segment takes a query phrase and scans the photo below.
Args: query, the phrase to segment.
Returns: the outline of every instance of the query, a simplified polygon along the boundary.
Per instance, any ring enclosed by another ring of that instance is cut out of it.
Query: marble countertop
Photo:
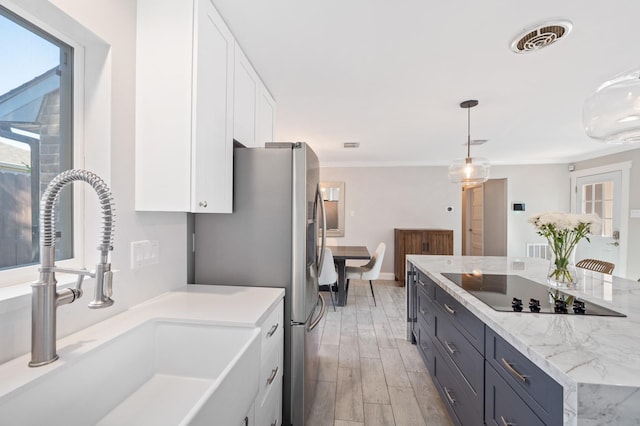
[[[473,272],[514,274],[545,284],[549,262],[541,259],[521,258],[455,256],[431,256],[409,255],[406,259],[425,273],[468,309],[563,386],[565,403],[565,424],[574,424],[576,412],[581,424],[621,424],[640,417],[640,283],[634,281],[579,269],[579,281],[575,289],[563,291],[622,313],[628,317],[615,317],[564,315],[506,312],[497,312],[440,274],[444,272]]]
[[[204,322],[215,324],[241,326],[256,326],[266,319],[267,314],[284,296],[284,289],[280,288],[200,285],[187,285],[145,302],[117,315],[63,338],[57,340],[57,351],[60,357],[56,362],[37,368],[29,368],[30,353],[0,365],[0,397],[36,379],[40,376],[73,361],[88,351],[121,334],[149,320],[159,318]]]

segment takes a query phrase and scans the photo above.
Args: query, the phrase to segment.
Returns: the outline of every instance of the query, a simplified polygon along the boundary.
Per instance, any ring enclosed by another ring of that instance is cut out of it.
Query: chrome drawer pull
[[[504,417],[502,415],[500,418],[502,422],[503,426],[517,426],[517,424],[506,421]]]
[[[275,323],[277,324],[273,325],[269,332],[267,333],[267,337],[271,337],[277,330],[279,326],[279,323]]]
[[[451,405],[455,405],[456,401],[451,395],[451,393],[449,389],[445,387],[444,386],[444,390],[447,398],[451,404]]]
[[[425,351],[426,351],[430,348],[426,345],[422,344],[420,345],[424,352]]]
[[[426,284],[420,280],[418,280],[418,282],[421,286],[426,287]]]
[[[420,307],[420,312],[423,316],[424,315],[428,312],[427,311],[421,308]]]
[[[509,362],[504,359],[506,358],[501,358],[501,361],[506,368],[511,373],[519,379],[524,382],[527,382],[527,378],[528,376],[523,375],[516,370]]]
[[[277,375],[279,368],[280,367],[275,367],[277,368],[273,369],[270,376],[267,380],[267,384],[270,385],[275,379]]]
[[[451,345],[449,342],[445,341],[444,342],[444,343],[448,351],[453,355],[456,351],[456,350],[455,346]]]
[[[450,314],[455,315],[456,311],[451,307],[448,304],[444,303],[443,304],[444,307]]]

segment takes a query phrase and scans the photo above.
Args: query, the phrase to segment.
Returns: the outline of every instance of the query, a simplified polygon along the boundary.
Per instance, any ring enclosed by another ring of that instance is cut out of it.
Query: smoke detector
[[[558,40],[567,36],[571,30],[573,25],[569,20],[553,20],[529,28],[517,35],[511,44],[511,49],[516,53],[526,53],[539,50],[554,43]]]

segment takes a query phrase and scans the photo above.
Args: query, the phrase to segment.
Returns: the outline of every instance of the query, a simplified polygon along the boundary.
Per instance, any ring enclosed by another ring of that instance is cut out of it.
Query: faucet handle
[[[96,266],[96,272],[95,276],[96,280],[96,285],[94,297],[94,300],[89,303],[88,307],[91,309],[105,308],[113,305],[114,301],[111,299],[112,291],[112,282],[113,274],[108,263],[101,263]]]
[[[104,273],[105,294],[109,299],[113,294],[112,284],[113,280],[113,272],[110,270]]]
[[[82,285],[84,278],[85,275],[81,274],[79,274],[77,278],[76,286],[75,289],[76,295],[76,299],[80,298],[83,294]]]

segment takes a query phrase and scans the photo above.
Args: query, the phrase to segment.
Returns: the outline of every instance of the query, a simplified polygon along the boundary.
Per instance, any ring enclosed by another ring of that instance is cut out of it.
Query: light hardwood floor
[[[309,426],[389,426],[452,425],[451,420],[415,346],[406,340],[405,303],[405,290],[398,282],[381,280],[374,281],[377,306],[374,306],[368,281],[351,280],[347,306],[332,308],[328,292],[322,293],[327,303],[327,313],[322,323],[319,380]]]

